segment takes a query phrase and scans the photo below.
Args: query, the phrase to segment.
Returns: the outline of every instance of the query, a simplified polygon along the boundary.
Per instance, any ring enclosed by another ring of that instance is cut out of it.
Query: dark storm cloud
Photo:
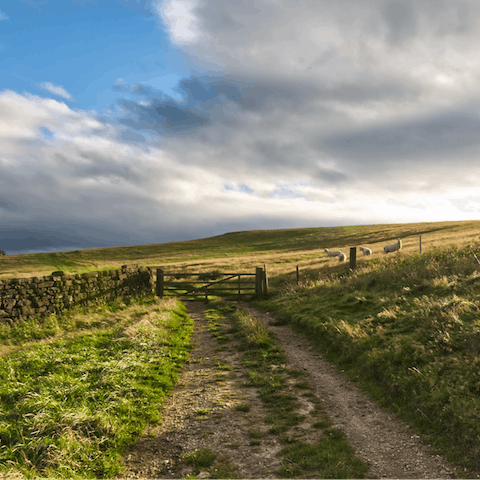
[[[142,97],[141,101],[123,99],[119,101],[123,111],[119,121],[129,127],[151,133],[173,135],[177,133],[183,135],[187,131],[194,131],[200,127],[211,126],[221,121],[231,122],[231,112],[227,109],[231,103],[244,112],[256,112],[264,114],[274,111],[278,111],[287,118],[292,113],[307,108],[315,101],[338,101],[361,104],[372,101],[412,99],[420,95],[422,91],[421,85],[409,79],[391,77],[379,78],[367,74],[362,78],[350,81],[340,80],[334,83],[316,82],[307,79],[285,78],[256,78],[252,76],[248,82],[243,79],[233,75],[216,76],[212,75],[192,76],[181,81],[175,89],[182,97],[181,100],[174,99],[157,90],[146,88],[142,91],[136,86],[118,84],[114,87],[119,91],[126,92],[134,91]],[[322,107],[317,107],[320,113]]]
[[[406,40],[414,36],[417,31],[417,17],[412,0],[392,0],[383,4],[382,11],[383,17],[388,28],[387,40],[390,44],[397,45],[401,44]]]
[[[477,115],[466,112],[444,112],[427,118],[412,121],[408,123],[377,126],[352,133],[339,134],[325,138],[321,141],[321,145],[336,156],[341,158],[354,159],[375,163],[394,162],[399,159],[421,159],[430,161],[434,157],[436,163],[443,160],[448,161],[455,152],[460,153],[465,150],[479,150],[480,138],[480,119]]]
[[[160,100],[152,100],[149,105],[144,105],[130,101],[123,101],[122,106],[131,113],[133,118],[127,118],[123,120],[124,124],[145,131],[151,130],[157,134],[166,133],[179,133],[199,127],[208,123],[208,119],[204,115],[200,115],[187,108],[181,108],[175,101],[171,100],[162,101]]]
[[[181,80],[175,90],[183,97],[180,101],[169,97],[162,92],[151,88],[147,89],[137,85],[116,84],[112,87],[119,92],[133,92],[142,96],[142,100],[138,102],[131,100],[123,99],[118,102],[123,112],[123,117],[119,121],[124,124],[135,129],[158,134],[179,134],[205,126],[225,117],[216,111],[213,118],[212,113],[214,108],[230,102],[241,103],[245,86],[245,82],[236,83],[219,77],[203,76],[199,77],[191,77]]]
[[[321,168],[313,173],[312,178],[315,179],[320,180],[329,184],[339,184],[344,182],[349,179],[344,173],[334,170]]]
[[[10,213],[25,213],[26,209],[20,205],[15,202],[11,199],[3,197],[0,197],[0,209]]]
[[[388,101],[413,100],[421,96],[424,89],[420,83],[407,78],[397,78],[385,76],[380,78],[366,74],[364,78],[349,82],[341,80],[330,86],[324,85],[318,85],[317,100],[338,100],[350,105],[367,104],[372,101]]]

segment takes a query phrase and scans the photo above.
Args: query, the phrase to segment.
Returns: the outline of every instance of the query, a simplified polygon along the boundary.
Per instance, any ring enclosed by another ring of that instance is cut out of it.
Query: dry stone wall
[[[19,322],[34,316],[47,316],[54,313],[58,313],[73,306],[96,303],[100,300],[112,300],[118,297],[138,296],[152,293],[154,286],[153,268],[133,266],[124,266],[120,269],[114,270],[90,272],[82,274],[68,275],[61,271],[55,271],[50,276],[36,277],[23,279],[19,278],[0,280],[0,323],[10,323]]]

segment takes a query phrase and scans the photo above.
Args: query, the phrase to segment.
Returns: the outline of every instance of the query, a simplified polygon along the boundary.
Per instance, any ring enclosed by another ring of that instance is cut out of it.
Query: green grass
[[[325,436],[321,438],[318,444],[313,445],[298,441],[294,441],[291,445],[287,445],[282,451],[284,465],[279,473],[284,477],[289,478],[311,478],[311,474],[315,476],[317,472],[321,472],[322,478],[359,478],[365,474],[367,470],[367,466],[360,460],[354,457],[352,448],[347,443],[342,432],[336,429],[324,430]]]
[[[285,285],[269,301],[256,302],[256,306],[268,310],[306,336],[353,380],[359,382],[374,398],[404,419],[452,461],[474,472],[480,471],[480,450],[478,446],[480,431],[480,267],[473,254],[480,256],[480,244],[472,244],[462,248],[452,247],[411,256],[399,254],[371,264],[347,275],[319,275],[316,280],[300,285]]]
[[[40,344],[0,357],[0,476],[10,477],[107,478],[121,473],[121,453],[144,429],[151,422],[160,421],[159,406],[167,393],[177,380],[177,371],[186,359],[191,346],[189,341],[193,326],[182,304],[175,302],[163,302],[152,299],[152,305],[134,306],[130,320],[100,331],[86,333],[77,337],[59,339],[47,344]]]
[[[61,315],[53,314],[47,317],[32,317],[27,320],[12,324],[0,323],[0,345],[10,346],[23,345],[28,342],[51,338],[62,334],[71,333],[78,333],[83,330],[108,328],[118,323],[121,314],[115,315],[125,309],[130,302],[128,299],[117,299],[112,301],[100,303],[96,305],[86,306],[76,306],[64,311]],[[136,298],[134,302],[138,305],[151,302],[151,297]]]
[[[187,465],[192,465],[197,474],[202,468],[208,467],[212,465],[216,458],[216,454],[214,454],[211,450],[207,449],[199,449],[185,456],[184,460]]]
[[[237,410],[243,412],[249,412],[251,408],[251,405],[249,404],[240,404],[235,407],[236,409]]]
[[[210,478],[226,479],[233,478],[241,478],[238,474],[236,468],[229,463],[227,459],[222,456],[218,456],[209,449],[198,449],[184,456],[184,460],[187,465],[191,465],[193,468],[193,473],[186,476],[186,478],[195,478],[202,471],[208,471]]]

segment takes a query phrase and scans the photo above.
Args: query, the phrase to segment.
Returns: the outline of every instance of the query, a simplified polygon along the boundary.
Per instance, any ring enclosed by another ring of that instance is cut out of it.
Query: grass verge
[[[59,339],[51,343],[35,345],[30,348],[0,357],[0,477],[107,478],[121,473],[121,453],[144,429],[149,422],[160,420],[158,407],[169,390],[177,380],[177,370],[187,358],[191,347],[190,338],[193,326],[182,304],[176,301],[160,301],[153,298],[140,305],[134,305],[124,310],[122,322],[111,326],[111,319],[106,318],[106,328],[71,338]]]
[[[59,315],[53,314],[46,317],[32,317],[24,321],[12,323],[0,323],[0,354],[11,349],[5,347],[20,346],[24,348],[27,342],[36,342],[71,333],[78,335],[87,330],[103,330],[117,325],[124,320],[123,311],[132,303],[138,306],[151,303],[151,297],[147,296],[134,299],[127,298],[123,299],[119,298],[108,302],[102,301],[95,305],[84,306],[78,305],[66,310]]]
[[[319,276],[316,280],[298,286],[285,284],[270,300],[255,303],[256,307],[268,310],[306,336],[332,361],[344,369],[350,379],[358,382],[377,401],[399,415],[452,462],[464,467],[465,474],[475,476],[480,470],[480,339],[480,266],[477,259],[480,255],[480,243],[460,248],[452,247],[407,257],[401,253],[346,275]]]

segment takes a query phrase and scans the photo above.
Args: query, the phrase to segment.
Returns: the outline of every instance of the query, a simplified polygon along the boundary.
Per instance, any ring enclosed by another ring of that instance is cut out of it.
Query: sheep
[[[398,251],[402,248],[402,243],[400,238],[398,238],[396,243],[390,244],[384,246],[384,252],[386,253]]]
[[[372,254],[372,250],[370,248],[364,247],[359,247],[359,250],[363,252],[363,255],[370,255]]]
[[[327,255],[333,257],[338,256],[341,252],[338,250],[330,250],[326,248],[325,249],[325,253],[326,251]]]
[[[343,252],[340,252],[338,256],[339,262],[343,262],[346,261],[347,257],[346,256]]]

